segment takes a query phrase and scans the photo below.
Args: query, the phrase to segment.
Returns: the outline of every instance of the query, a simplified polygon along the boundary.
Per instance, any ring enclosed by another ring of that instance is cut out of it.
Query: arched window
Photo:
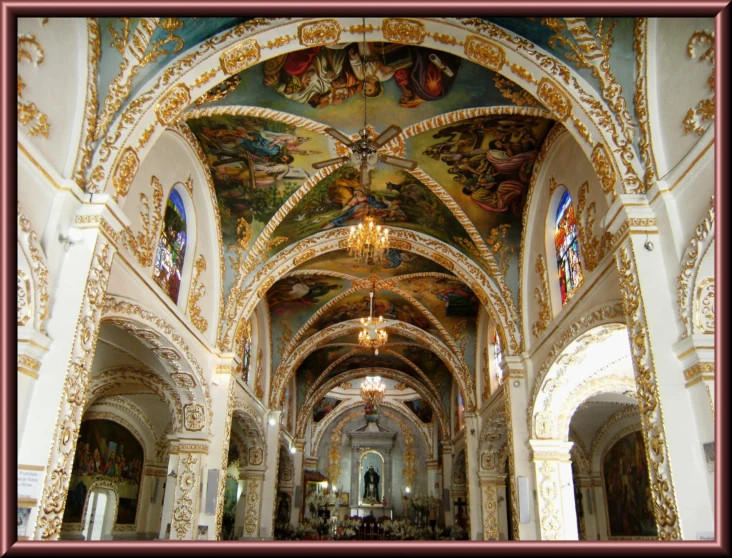
[[[177,303],[181,282],[181,276],[187,243],[186,216],[183,201],[179,193],[174,188],[170,193],[166,206],[163,225],[154,267],[154,279],[173,301]]]
[[[555,221],[555,245],[562,304],[565,305],[583,282],[583,275],[580,260],[575,217],[570,193],[565,191],[560,200]]]

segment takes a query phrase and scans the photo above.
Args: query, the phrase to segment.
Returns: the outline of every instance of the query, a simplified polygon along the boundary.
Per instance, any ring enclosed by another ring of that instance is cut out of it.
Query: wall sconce
[[[296,446],[295,448],[294,446],[290,448],[290,453],[294,455],[295,454],[297,450],[296,451]]]
[[[63,233],[59,233],[58,239],[64,246],[64,250],[68,251],[70,246],[81,242],[81,233],[77,230],[79,229],[71,228],[70,227],[68,235],[64,235]]]
[[[175,470],[171,469],[169,473],[168,474],[169,477],[177,478],[178,476]]]
[[[270,416],[270,417],[268,420],[269,425],[271,426],[275,426],[276,424],[276,420],[274,417]]]

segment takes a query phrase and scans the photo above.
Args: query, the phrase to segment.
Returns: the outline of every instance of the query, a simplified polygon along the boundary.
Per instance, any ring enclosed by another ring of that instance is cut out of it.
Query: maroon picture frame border
[[[727,325],[725,280],[728,258],[723,251],[727,238],[727,201],[726,188],[730,187],[729,157],[722,154],[729,137],[729,53],[730,9],[727,1],[660,0],[616,1],[565,0],[561,1],[525,0],[490,2],[485,1],[385,0],[256,1],[120,0],[101,4],[86,0],[70,1],[0,0],[0,87],[3,93],[0,112],[0,257],[2,292],[0,299],[0,351],[2,366],[0,378],[0,555],[15,556],[44,555],[125,555],[137,553],[178,556],[207,555],[376,555],[386,552],[398,552],[424,556],[451,553],[467,556],[493,554],[539,554],[543,555],[641,553],[651,555],[729,555],[729,532],[724,528],[729,517],[726,470],[728,445],[725,441],[727,416],[726,369],[726,349],[720,338]],[[10,96],[15,87],[17,72],[15,35],[17,17],[54,16],[159,15],[166,10],[177,16],[227,16],[240,15],[263,16],[408,16],[417,13],[421,16],[548,16],[555,15],[673,17],[696,16],[715,17],[716,57],[715,179],[716,279],[723,286],[716,291],[716,336],[715,427],[716,454],[715,479],[715,541],[644,542],[634,541],[589,541],[575,542],[519,541],[494,542],[470,541],[319,542],[311,541],[140,541],[70,542],[17,541],[16,528],[11,521],[17,506],[17,382],[16,378],[17,328],[12,322],[12,267],[17,230],[11,209],[17,205],[17,114]]]

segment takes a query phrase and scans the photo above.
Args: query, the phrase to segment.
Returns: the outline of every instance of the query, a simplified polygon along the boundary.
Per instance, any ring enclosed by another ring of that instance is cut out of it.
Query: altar
[[[351,447],[351,486],[349,504],[353,515],[365,517],[371,514],[378,519],[385,516],[392,517],[392,450],[396,437],[396,432],[392,432],[379,425],[377,421],[368,421],[365,425],[347,433]]]
[[[391,506],[360,506],[351,509],[351,516],[357,516],[361,518],[365,518],[372,514],[376,520],[378,520],[384,517],[389,519],[393,519],[393,510]]]

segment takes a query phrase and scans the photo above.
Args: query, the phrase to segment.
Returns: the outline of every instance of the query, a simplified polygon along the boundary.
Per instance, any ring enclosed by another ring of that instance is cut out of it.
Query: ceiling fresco
[[[365,278],[375,274],[384,279],[404,274],[434,272],[452,274],[448,270],[432,260],[417,254],[396,249],[390,249],[386,254],[384,263],[371,265],[364,263],[358,262],[344,250],[339,250],[318,256],[298,266],[297,270],[316,270],[336,271],[360,278]]]
[[[421,182],[405,171],[395,169],[379,168],[372,172],[373,180],[371,187],[363,187],[358,180],[358,169],[348,166],[343,166],[319,182],[298,204],[295,210],[290,212],[272,234],[273,238],[282,237],[289,239],[273,247],[270,256],[306,237],[319,232],[335,228],[357,226],[367,215],[376,218],[377,222],[390,228],[398,227],[417,231],[439,239],[470,256],[470,252],[463,245],[471,243],[466,231],[449,209]]]
[[[427,402],[420,398],[404,402],[404,404],[424,423],[432,423],[433,411],[431,407]]]

